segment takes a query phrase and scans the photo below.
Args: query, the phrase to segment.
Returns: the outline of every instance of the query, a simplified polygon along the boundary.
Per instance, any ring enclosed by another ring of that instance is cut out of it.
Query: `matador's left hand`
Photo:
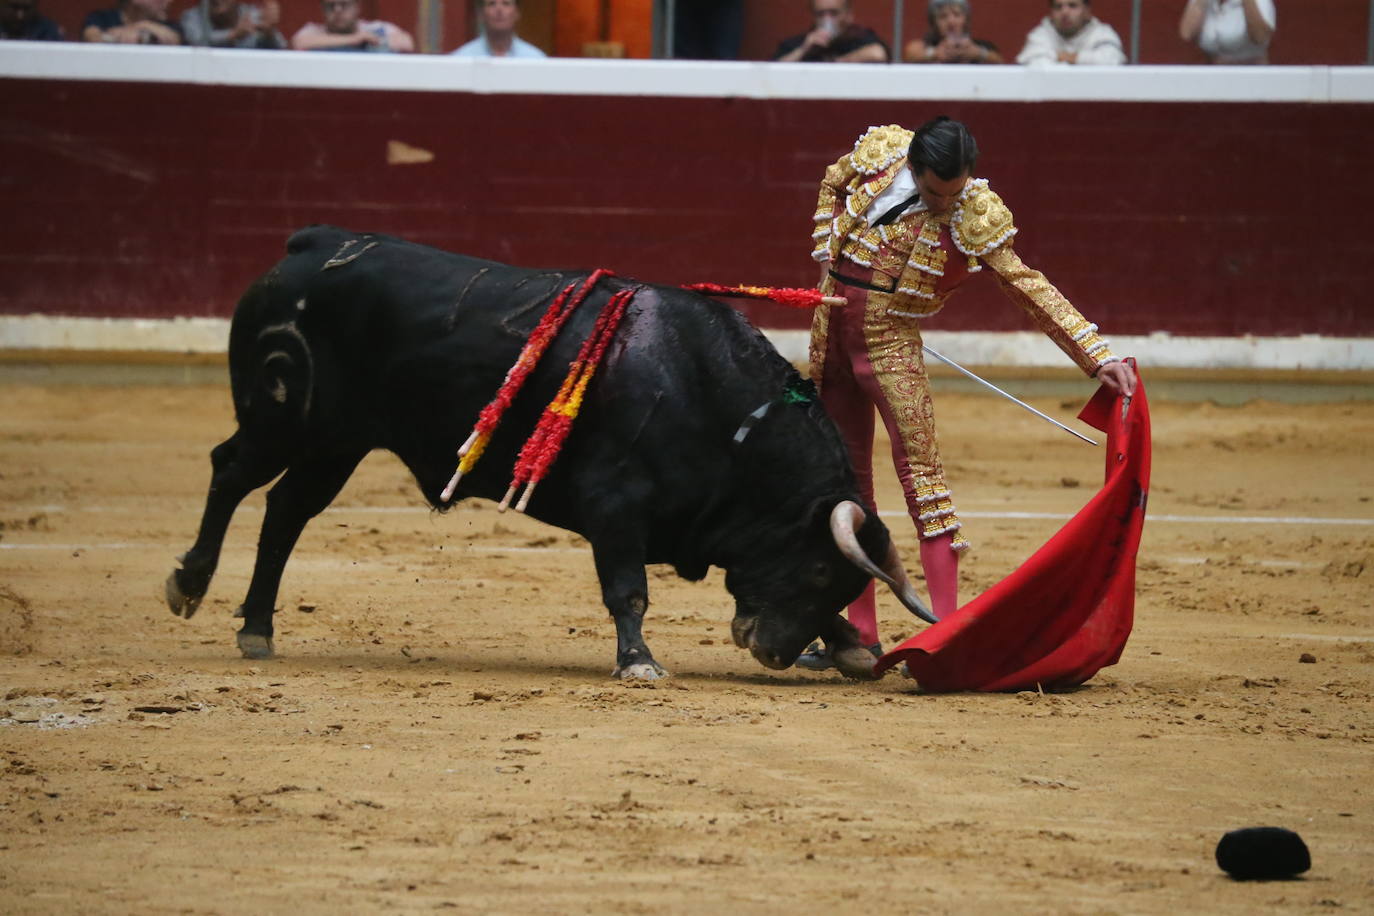
[[[1106,364],[1098,369],[1096,377],[1101,383],[1118,395],[1133,396],[1136,385],[1136,374],[1130,365],[1123,361],[1119,361]]]

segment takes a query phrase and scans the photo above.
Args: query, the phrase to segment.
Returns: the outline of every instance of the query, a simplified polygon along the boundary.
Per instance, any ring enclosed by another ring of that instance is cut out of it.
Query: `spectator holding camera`
[[[968,0],[930,0],[927,15],[930,31],[922,38],[908,43],[904,51],[904,61],[911,63],[996,64],[1004,62],[994,43],[985,40],[971,38],[971,8]]]
[[[82,23],[82,41],[133,44],[179,45],[183,43],[183,37],[179,26],[167,20],[168,0],[120,0],[114,9],[92,11]]]
[[[1185,42],[1196,43],[1207,56],[1210,63],[1222,65],[1263,65],[1268,63],[1268,48],[1276,26],[1276,12],[1274,0],[1188,0],[1180,21],[1180,36]]]
[[[783,41],[775,53],[773,60],[783,62],[888,62],[890,58],[889,49],[873,30],[853,22],[850,0],[810,0],[814,27],[808,32],[793,36]]]
[[[325,19],[324,23],[308,23],[293,35],[290,42],[293,49],[311,51],[414,52],[414,41],[409,33],[390,22],[365,20],[361,18],[360,0],[322,0],[321,4]]]
[[[231,0],[202,0],[182,13],[180,23],[187,45],[227,48],[283,49],[287,46],[285,38],[277,28],[280,16],[279,0],[264,0],[262,6]]]

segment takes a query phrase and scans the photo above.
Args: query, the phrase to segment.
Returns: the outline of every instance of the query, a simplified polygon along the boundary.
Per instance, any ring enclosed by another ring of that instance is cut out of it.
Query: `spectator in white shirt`
[[[1276,27],[1276,10],[1274,0],[1189,0],[1180,20],[1180,35],[1185,42],[1196,42],[1212,64],[1228,65],[1267,64],[1269,44]]]
[[[515,33],[520,16],[518,0],[481,0],[482,34],[453,51],[452,56],[467,57],[503,57],[532,59],[545,58],[545,53],[534,45],[519,38]]]
[[[1049,0],[1050,13],[1028,34],[1025,45],[1016,59],[1017,63],[1028,66],[1089,65],[1120,65],[1126,62],[1121,40],[1116,30],[1093,15],[1090,0]]]

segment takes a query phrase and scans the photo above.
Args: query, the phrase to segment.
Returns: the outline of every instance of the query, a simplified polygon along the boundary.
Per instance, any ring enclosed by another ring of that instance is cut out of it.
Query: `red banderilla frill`
[[[729,286],[711,283],[682,284],[682,288],[710,295],[731,298],[742,298],[765,299],[790,307],[801,308],[814,308],[820,305],[844,306],[848,301],[843,297],[823,295],[818,289],[769,287],[746,285]]]
[[[511,484],[499,506],[503,510],[507,507],[521,483],[528,484],[515,507],[517,511],[524,512],[534,490],[556,459],[582,406],[585,393],[610,343],[614,337],[627,306],[637,293],[637,287],[616,292],[599,314],[593,330],[584,341],[577,357],[569,366],[569,370],[557,394],[542,414],[534,432],[524,445],[517,460]]]
[[[457,453],[460,459],[457,469],[441,494],[441,500],[447,502],[452,496],[463,475],[470,471],[482,454],[506,411],[549,345],[557,335],[568,318],[585,299],[591,290],[602,277],[615,275],[610,270],[598,269],[579,284],[575,282],[568,285],[550,305],[522,349],[493,400],[481,411],[473,431]]]

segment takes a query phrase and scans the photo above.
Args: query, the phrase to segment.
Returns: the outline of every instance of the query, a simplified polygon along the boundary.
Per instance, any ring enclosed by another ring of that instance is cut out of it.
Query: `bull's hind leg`
[[[326,508],[342,488],[367,451],[352,454],[314,458],[294,464],[269,492],[253,575],[248,592],[238,614],[245,620],[237,636],[237,643],[245,658],[270,658],[273,653],[273,613],[282,574],[290,554],[307,522]]]
[[[284,458],[269,456],[248,446],[243,433],[239,431],[211,451],[212,477],[197,538],[190,550],[180,558],[182,566],[171,573],[166,583],[166,599],[172,613],[188,619],[195,614],[206,592],[216,569],[226,531],[235,510],[247,494],[269,482],[286,468]]]
[[[593,552],[604,601],[614,620],[617,637],[616,666],[611,676],[623,679],[656,679],[667,676],[668,672],[655,661],[642,636],[642,622],[648,607],[647,580],[644,568],[643,553],[634,540],[618,538],[613,540],[599,539],[593,541]]]

